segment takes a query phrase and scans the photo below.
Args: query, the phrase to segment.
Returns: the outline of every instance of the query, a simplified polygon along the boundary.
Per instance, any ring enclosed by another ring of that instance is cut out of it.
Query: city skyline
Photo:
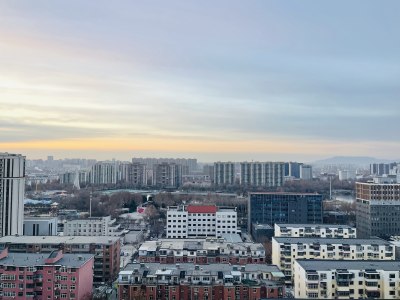
[[[249,3],[234,1],[211,2],[175,1],[146,3],[123,1],[117,5],[104,1],[94,3],[39,1],[0,2],[0,127],[2,152],[21,153],[29,159],[42,158],[50,154],[58,158],[73,157],[130,159],[135,156],[174,157],[197,157],[199,161],[288,160],[309,161],[339,155],[370,156],[385,159],[399,159],[400,142],[396,141],[399,112],[400,44],[398,38],[400,21],[397,17],[400,3],[393,1],[382,3],[363,1],[320,3],[309,1],[256,1]]]

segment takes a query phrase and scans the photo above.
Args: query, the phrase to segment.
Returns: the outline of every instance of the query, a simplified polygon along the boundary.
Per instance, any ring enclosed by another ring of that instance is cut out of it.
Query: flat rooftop
[[[28,216],[24,216],[24,221],[52,221],[56,219],[58,218],[56,217],[36,217]]]
[[[142,264],[138,263],[128,263],[123,272],[143,269],[143,266],[152,273],[161,270],[174,270],[191,272],[195,271],[195,266],[193,263],[171,264],[149,263]],[[200,270],[198,271],[215,273],[218,272],[229,272],[234,271],[234,267],[236,267],[236,270],[240,272],[242,266],[238,266],[227,264],[210,264],[206,265],[199,265]],[[258,264],[248,264],[244,266],[245,268],[245,272],[264,272],[266,273],[273,272],[282,273],[276,265]]]
[[[75,254],[63,254],[62,258],[56,262],[51,264],[45,262],[50,256],[49,254],[23,253],[14,253],[10,252],[6,258],[0,259],[0,265],[7,266],[25,267],[34,266],[54,265],[58,265],[77,268],[82,266],[88,261],[94,257],[93,255],[89,254],[81,254],[77,255]]]
[[[366,270],[370,269],[390,271],[394,271],[398,272],[400,269],[400,261],[368,260],[369,261],[361,260],[309,260],[297,259],[297,262],[307,271],[327,271],[340,269],[355,270]]]
[[[354,245],[361,244],[366,245],[364,244],[371,245],[385,245],[389,246],[391,243],[382,239],[378,238],[364,239],[354,239],[332,238],[324,238],[308,237],[310,238],[304,237],[275,237],[271,238],[274,239],[279,243],[297,244],[298,243],[309,244],[313,243],[324,244],[339,244]]]
[[[355,227],[352,227],[348,225],[327,224],[281,224],[276,223],[275,225],[281,227],[287,227],[297,228],[310,227],[329,228],[340,228],[355,229]]]
[[[322,194],[314,193],[305,193],[287,192],[250,192],[249,195],[320,195]]]
[[[0,238],[0,244],[105,244],[109,245],[113,244],[118,241],[119,241],[119,237],[107,236],[6,236]]]

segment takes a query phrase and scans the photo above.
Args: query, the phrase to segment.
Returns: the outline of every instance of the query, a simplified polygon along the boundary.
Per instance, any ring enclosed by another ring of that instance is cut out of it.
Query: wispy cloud
[[[338,3],[325,5],[305,1],[300,5],[294,2],[260,1],[246,4],[238,1],[223,1],[219,3],[199,3],[195,1],[138,3],[123,1],[118,5],[102,1],[101,5],[71,1],[67,4],[42,0],[34,4],[19,2],[0,3],[0,147],[46,152],[46,148],[56,150],[97,151],[131,151],[205,153],[237,155],[263,152],[311,155],[343,153],[390,156],[400,148],[395,140],[400,114],[400,85],[400,42],[397,38],[400,22],[394,12],[400,5],[390,0],[383,6],[367,1],[350,4],[345,12]]]

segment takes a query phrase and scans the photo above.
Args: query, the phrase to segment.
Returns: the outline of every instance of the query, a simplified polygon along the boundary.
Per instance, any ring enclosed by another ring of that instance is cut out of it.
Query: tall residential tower
[[[24,199],[25,185],[25,157],[17,154],[0,153],[0,236],[15,235],[22,235],[23,233]]]

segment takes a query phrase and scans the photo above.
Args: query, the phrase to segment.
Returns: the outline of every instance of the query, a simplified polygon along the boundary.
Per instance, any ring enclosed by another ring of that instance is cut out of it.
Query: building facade
[[[240,177],[240,181],[241,185],[248,186],[271,187],[278,187],[283,185],[284,177],[285,167],[284,163],[280,162],[242,162],[240,165],[241,170]]]
[[[283,223],[316,224],[321,224],[323,220],[323,216],[322,195],[307,193],[249,193],[248,218],[248,222],[249,226],[253,223],[268,224],[273,227],[275,223]],[[251,231],[251,226],[248,230]]]
[[[319,259],[326,260],[395,260],[395,247],[385,240],[379,239],[359,239],[315,238],[299,238],[277,237],[272,237],[272,263],[278,266],[285,275],[287,284],[292,284],[293,264],[297,259],[308,259],[315,260]]]
[[[126,162],[124,163],[119,164],[119,170],[118,179],[119,181],[124,182],[136,187],[143,187],[147,185],[147,173],[146,166],[145,164],[137,162],[133,163]]]
[[[373,236],[380,236],[384,237],[389,236],[396,236],[400,235],[400,184],[387,184],[365,183],[356,182],[356,211],[357,209],[356,219],[357,229],[359,237],[367,238]]]
[[[0,153],[0,236],[5,236],[18,234],[23,235],[24,196],[25,190],[25,157],[17,154]]]
[[[214,185],[234,185],[235,183],[235,164],[232,162],[215,162],[214,165]]]
[[[265,264],[266,260],[266,254],[265,249],[261,243],[238,242],[232,243],[224,239],[208,238],[206,239],[169,239],[154,241],[145,241],[139,248],[139,262],[146,263],[151,263],[158,262],[164,264],[189,263],[202,265],[207,264],[235,264],[239,265],[252,264]]]
[[[224,300],[232,299],[251,300],[255,300],[269,298],[283,298],[285,295],[285,289],[282,279],[283,275],[276,266],[266,265],[249,265],[245,266],[223,265],[207,265],[199,266],[190,264],[162,265],[154,263],[148,264],[128,264],[125,270],[120,272],[118,280],[119,300],[144,299],[153,300],[160,299],[183,300],[195,299]]]
[[[397,163],[395,162],[391,163],[376,163],[370,164],[370,174],[373,175],[379,176],[383,175],[387,175],[390,174],[390,171],[397,166]]]
[[[94,254],[93,282],[97,285],[104,283],[109,283],[117,278],[120,268],[120,239],[116,237],[109,237],[61,236],[9,236],[0,238],[0,249],[7,249],[11,252],[26,253],[49,253],[60,250],[67,254]]]
[[[92,166],[90,173],[90,183],[94,185],[99,185],[116,184],[117,180],[117,166],[116,162],[98,162]]]
[[[302,165],[302,163],[294,162],[286,162],[284,167],[285,169],[284,177],[290,177],[296,179],[300,179],[300,169]]]
[[[190,205],[188,206],[182,206],[168,207],[167,214],[167,230],[166,232],[167,238],[186,238],[209,237],[207,236],[216,237],[220,237],[224,234],[236,234],[238,229],[237,224],[237,213],[235,208],[218,207],[213,205],[203,206]]]
[[[24,220],[23,231],[23,235],[32,236],[53,236],[57,235],[57,230],[58,218],[56,217],[31,217],[25,216]]]
[[[55,251],[47,255],[32,253],[27,254],[17,253],[9,253],[7,249],[3,249],[0,254],[0,263],[1,299],[17,299],[21,300],[30,299],[47,300],[52,299],[61,299],[82,300],[86,299],[92,293],[93,277],[93,255],[87,254],[76,255],[72,254],[63,254],[62,251]]]
[[[322,224],[275,224],[274,229],[274,233],[275,237],[307,237],[330,238],[339,238],[343,239],[350,238],[357,238],[356,228],[346,225]]]
[[[64,223],[64,236],[107,236],[120,237],[127,233],[127,230],[122,230],[120,225],[116,225],[116,219],[112,219],[109,216],[105,217],[93,217],[86,219],[81,219],[71,220]]]
[[[173,163],[168,163],[163,163],[153,165],[153,185],[157,187],[166,188],[179,188],[182,184],[182,165],[177,164]]]
[[[302,164],[300,167],[300,179],[305,180],[311,180],[313,178],[312,171],[312,167],[313,166],[309,165]]]
[[[294,294],[295,298],[308,299],[389,299],[400,299],[400,274],[399,276],[400,265],[400,261],[368,261],[368,264],[364,261],[311,260],[297,260],[294,264]]]

